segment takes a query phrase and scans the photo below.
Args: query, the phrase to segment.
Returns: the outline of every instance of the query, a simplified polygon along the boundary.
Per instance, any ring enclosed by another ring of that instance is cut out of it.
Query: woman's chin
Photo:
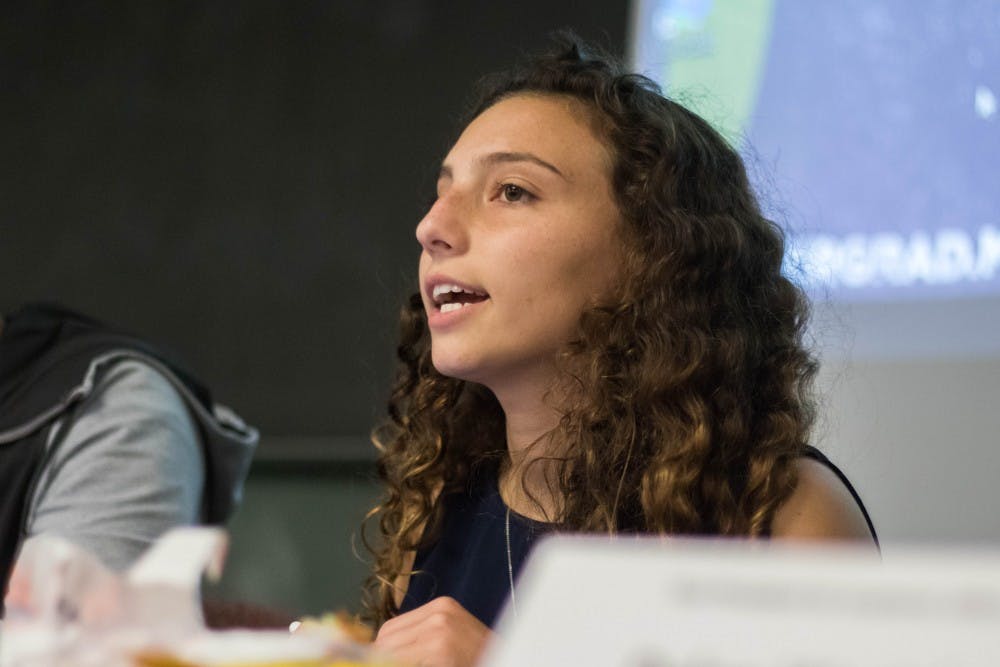
[[[447,377],[459,380],[474,381],[476,364],[467,359],[456,358],[450,355],[435,353],[432,350],[432,362],[435,369],[438,373]]]
[[[450,354],[442,350],[432,350],[431,360],[436,371],[444,376],[458,380],[489,386],[499,377],[504,375],[500,370],[504,366],[498,363],[488,364],[486,359],[476,355],[458,354]]]

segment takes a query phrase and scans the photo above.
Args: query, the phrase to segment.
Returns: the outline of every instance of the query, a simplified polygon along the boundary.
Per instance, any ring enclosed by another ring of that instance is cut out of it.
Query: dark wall
[[[617,52],[624,47],[627,3],[588,2],[269,2],[250,0],[238,3],[150,2],[141,3],[41,2],[0,4],[0,305],[5,310],[28,299],[60,300],[173,346],[215,389],[217,395],[271,435],[365,434],[380,411],[391,368],[397,307],[415,273],[418,247],[412,235],[474,79],[544,45],[547,31],[567,26]]]

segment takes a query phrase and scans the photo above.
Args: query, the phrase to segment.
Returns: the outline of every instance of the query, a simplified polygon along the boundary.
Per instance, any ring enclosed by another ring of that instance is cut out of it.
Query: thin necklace
[[[510,542],[510,517],[511,511],[508,505],[506,509],[505,522],[505,534],[507,562],[509,579],[511,604],[515,619],[518,615],[515,593],[512,560],[512,556]]]

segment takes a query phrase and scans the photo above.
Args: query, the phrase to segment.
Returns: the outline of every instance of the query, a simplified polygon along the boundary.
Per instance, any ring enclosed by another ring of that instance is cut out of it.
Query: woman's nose
[[[438,198],[417,226],[416,231],[416,236],[424,251],[432,255],[451,253],[459,253],[465,250],[467,230],[463,220],[463,214],[460,200],[455,194],[450,193]]]

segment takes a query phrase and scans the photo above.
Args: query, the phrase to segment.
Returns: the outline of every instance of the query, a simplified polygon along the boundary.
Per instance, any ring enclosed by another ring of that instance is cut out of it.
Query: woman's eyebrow
[[[554,165],[529,152],[494,152],[480,158],[476,161],[485,166],[492,166],[497,164],[517,162],[529,162],[540,166],[550,171],[559,176],[568,182],[571,180]],[[438,179],[453,179],[453,172],[451,166],[447,164],[443,164],[440,169]]]
[[[569,180],[557,167],[532,153],[528,152],[495,152],[482,157],[479,161],[486,165],[491,166],[497,164],[515,162],[530,162],[538,165],[556,174],[565,180]]]

